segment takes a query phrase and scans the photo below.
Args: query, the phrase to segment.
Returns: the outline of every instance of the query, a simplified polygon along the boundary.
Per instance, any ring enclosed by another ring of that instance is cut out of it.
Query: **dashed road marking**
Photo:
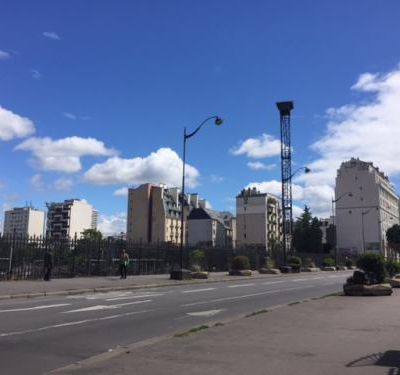
[[[79,309],[62,312],[65,313],[63,314],[70,313],[85,312],[103,310],[115,309],[131,305],[151,302],[153,300],[145,300],[141,301],[138,301],[120,304],[114,305],[97,305]]]
[[[52,308],[67,306],[72,305],[68,303],[66,304],[60,304],[46,305],[31,307],[24,308],[8,309],[4,310],[0,310],[0,313],[13,312],[31,311],[47,309]]]
[[[252,283],[248,283],[250,284],[243,284],[231,285],[227,287],[229,288],[234,288],[243,287],[254,286],[254,284]]]
[[[192,293],[201,292],[214,290],[217,288],[206,288],[202,289],[195,289],[182,291],[182,293]]]

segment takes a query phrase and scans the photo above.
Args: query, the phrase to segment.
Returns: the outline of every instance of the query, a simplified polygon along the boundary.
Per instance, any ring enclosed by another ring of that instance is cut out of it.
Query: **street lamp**
[[[343,194],[336,199],[332,198],[332,223],[334,231],[334,245],[335,263],[335,267],[337,267],[337,229],[335,225],[335,217],[334,204],[347,195],[347,196],[351,197],[353,196],[352,192],[347,192]]]
[[[203,121],[193,132],[187,133],[186,127],[184,128],[183,141],[183,167],[182,178],[181,201],[181,220],[180,253],[180,270],[172,270],[170,274],[171,279],[181,280],[190,278],[190,271],[184,269],[183,253],[184,229],[184,216],[185,194],[185,175],[186,153],[186,140],[194,136],[205,124],[211,120],[214,120],[214,125],[218,126],[222,125],[223,119],[218,116],[210,116]]]

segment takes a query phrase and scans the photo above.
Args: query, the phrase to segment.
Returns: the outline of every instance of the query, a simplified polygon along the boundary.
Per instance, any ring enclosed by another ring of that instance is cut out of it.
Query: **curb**
[[[60,296],[78,295],[82,294],[93,293],[130,290],[145,289],[167,287],[191,285],[197,285],[214,283],[229,282],[237,280],[275,279],[281,277],[289,277],[294,275],[292,274],[281,274],[277,275],[249,276],[240,277],[232,276],[219,280],[204,280],[198,279],[195,281],[189,281],[172,283],[156,284],[130,285],[125,286],[103,287],[87,288],[66,290],[43,292],[22,293],[10,295],[0,295],[0,300],[6,300],[23,298],[28,299],[41,297]],[[313,274],[326,273],[325,271],[321,271]],[[335,271],[338,272],[346,272],[344,271]],[[310,273],[304,273],[308,275]]]

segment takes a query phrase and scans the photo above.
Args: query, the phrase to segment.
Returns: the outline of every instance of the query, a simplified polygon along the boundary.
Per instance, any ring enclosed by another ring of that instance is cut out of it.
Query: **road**
[[[345,272],[287,275],[264,279],[249,279],[237,281],[171,287],[59,297],[40,298],[32,300],[0,301],[0,351],[1,373],[9,375],[40,374],[107,351],[119,345],[123,346],[149,338],[177,333],[210,321],[218,321],[277,305],[320,296],[340,291],[344,280],[352,273]]]

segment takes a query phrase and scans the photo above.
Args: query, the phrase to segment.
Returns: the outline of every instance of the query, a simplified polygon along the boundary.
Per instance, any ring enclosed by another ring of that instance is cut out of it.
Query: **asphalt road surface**
[[[213,283],[118,292],[101,293],[71,296],[41,298],[30,300],[0,301],[0,373],[5,375],[40,374],[110,350],[116,347],[130,344],[154,337],[178,333],[210,321],[217,321],[257,311],[269,307],[324,295],[341,291],[343,282],[352,272],[326,272],[326,273],[277,276],[272,278]]]

